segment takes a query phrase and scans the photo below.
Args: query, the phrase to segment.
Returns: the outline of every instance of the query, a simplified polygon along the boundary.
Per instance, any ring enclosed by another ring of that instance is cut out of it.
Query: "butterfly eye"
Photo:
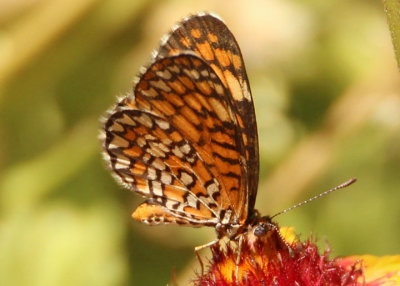
[[[264,236],[269,230],[269,228],[267,224],[265,223],[261,223],[259,224],[255,227],[253,232],[255,236],[260,237]]]

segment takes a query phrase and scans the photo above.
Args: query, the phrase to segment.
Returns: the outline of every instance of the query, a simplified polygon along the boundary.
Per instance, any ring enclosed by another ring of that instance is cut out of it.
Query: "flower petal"
[[[361,261],[364,269],[365,281],[365,285],[373,286],[388,285],[400,285],[400,255],[386,256],[379,257],[370,255],[360,255],[358,256],[352,256],[344,258],[339,262],[342,266],[347,267],[353,264],[358,261]]]

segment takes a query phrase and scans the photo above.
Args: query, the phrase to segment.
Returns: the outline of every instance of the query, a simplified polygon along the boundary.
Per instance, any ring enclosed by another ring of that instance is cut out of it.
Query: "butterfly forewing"
[[[257,129],[254,106],[252,100],[250,88],[244,63],[238,43],[231,32],[223,22],[216,16],[209,14],[203,14],[190,17],[182,21],[170,34],[166,36],[157,54],[156,58],[166,57],[187,50],[192,51],[208,63],[218,76],[225,87],[231,91],[230,96],[226,96],[225,100],[231,107],[237,118],[237,127],[241,143],[238,150],[246,160],[243,166],[243,177],[246,187],[246,202],[240,202],[242,209],[238,210],[240,213],[241,221],[246,218],[248,213],[253,211],[258,185],[259,163],[258,142]]]
[[[148,199],[136,209],[133,215],[135,219],[149,224],[174,223],[191,225],[244,224],[249,212],[253,211],[258,179],[258,146],[254,110],[243,62],[239,48],[233,36],[227,28],[219,19],[206,14],[193,16],[181,23],[166,39],[154,61],[140,77],[133,94],[121,100],[114,109],[105,125],[105,144],[106,157],[117,178],[127,187]]]

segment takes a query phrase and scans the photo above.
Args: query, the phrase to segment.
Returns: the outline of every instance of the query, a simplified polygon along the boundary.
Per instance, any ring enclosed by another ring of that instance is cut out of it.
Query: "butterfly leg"
[[[201,269],[201,275],[203,275],[204,269],[204,265],[201,258],[199,254],[199,250],[200,251],[205,248],[210,247],[215,244],[217,244],[220,240],[219,238],[206,244],[201,245],[196,247],[195,248],[194,250],[197,257],[199,261]]]
[[[239,286],[239,267],[241,254],[242,248],[243,239],[243,235],[240,235],[238,244],[238,248],[236,260],[236,272],[235,270],[236,285]]]

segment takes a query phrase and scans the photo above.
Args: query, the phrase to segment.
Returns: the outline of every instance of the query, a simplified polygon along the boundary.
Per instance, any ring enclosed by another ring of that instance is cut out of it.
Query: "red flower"
[[[329,259],[329,249],[320,254],[316,244],[311,239],[301,242],[293,238],[292,232],[281,228],[281,232],[286,239],[285,243],[276,232],[272,230],[264,239],[257,239],[250,234],[245,236],[243,246],[239,254],[235,243],[228,243],[223,250],[220,245],[211,247],[213,256],[207,271],[196,279],[195,285],[202,286],[221,286],[236,285],[236,258],[240,254],[239,273],[239,285],[246,285],[336,285],[400,285],[400,256],[395,256],[380,258],[365,256]],[[287,245],[290,245],[290,252]]]

